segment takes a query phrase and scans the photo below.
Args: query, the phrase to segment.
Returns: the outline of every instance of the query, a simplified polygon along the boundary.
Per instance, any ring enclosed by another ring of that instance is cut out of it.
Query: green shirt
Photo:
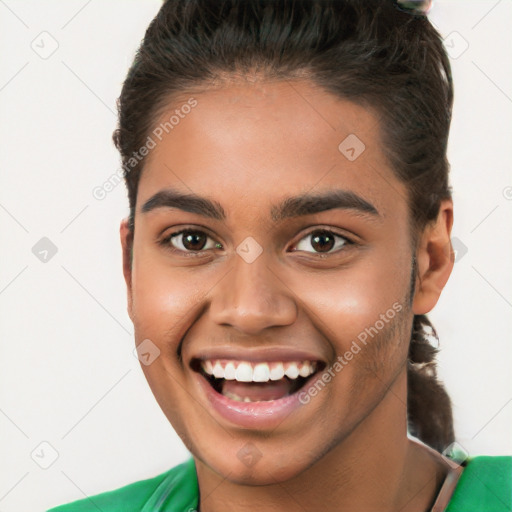
[[[50,509],[46,512],[120,512],[193,512],[197,510],[199,494],[194,458],[191,458],[185,462],[153,478],[138,481],[115,490],[99,494]],[[475,456],[466,460],[465,467],[459,479],[445,512],[512,512],[512,456]]]

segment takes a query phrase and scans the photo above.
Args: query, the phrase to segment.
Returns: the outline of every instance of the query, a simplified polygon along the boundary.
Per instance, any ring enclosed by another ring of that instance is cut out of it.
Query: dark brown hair
[[[391,0],[166,0],[150,24],[126,78],[118,102],[119,123],[112,138],[121,155],[130,208],[130,228],[135,229],[135,208],[138,184],[145,161],[132,158],[146,142],[158,119],[175,97],[215,85],[222,85],[226,79],[256,73],[266,79],[277,80],[308,79],[328,92],[371,109],[379,117],[382,146],[396,176],[407,185],[413,248],[424,226],[436,219],[442,199],[451,198],[448,176],[449,166],[446,155],[453,100],[453,89],[450,65],[439,34],[424,14],[402,8]],[[454,441],[453,423],[450,398],[435,376],[435,349],[431,344],[429,335],[437,336],[426,316],[417,314],[414,318],[408,361],[408,424],[410,433],[440,451]]]

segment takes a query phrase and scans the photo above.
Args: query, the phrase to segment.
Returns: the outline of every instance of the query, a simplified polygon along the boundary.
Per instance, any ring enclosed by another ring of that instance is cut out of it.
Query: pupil
[[[332,249],[334,242],[334,237],[332,237],[329,233],[325,232],[320,232],[323,234],[317,235],[312,235],[313,239],[313,244],[317,243],[321,246],[319,252],[327,252],[331,249]],[[319,242],[323,239],[327,239],[329,241],[326,243]]]
[[[189,234],[183,234],[183,243],[186,248],[190,250],[199,250],[203,248],[205,244],[206,238],[204,235],[201,235],[194,232],[189,232]],[[198,244],[197,240],[202,238],[202,242],[203,243],[199,242],[199,248],[194,246]],[[193,246],[191,247],[187,246],[187,244],[191,244]]]

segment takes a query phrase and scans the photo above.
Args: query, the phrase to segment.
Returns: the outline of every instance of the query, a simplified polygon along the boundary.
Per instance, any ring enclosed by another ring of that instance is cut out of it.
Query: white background
[[[53,1],[0,0],[0,176],[0,260],[0,437],[1,441],[0,512],[40,510],[154,476],[185,460],[189,455],[156,403],[133,353],[133,328],[127,314],[118,230],[120,221],[129,211],[123,182],[101,201],[94,198],[91,191],[119,169],[119,158],[110,138],[116,124],[115,100],[145,29],[160,7],[160,0]],[[455,104],[449,150],[455,207],[454,236],[466,247],[431,318],[441,337],[439,371],[453,400],[457,441],[472,454],[512,454],[512,389],[511,382],[512,340],[512,170],[512,31],[512,1],[437,0],[429,16],[450,45],[455,86]],[[47,263],[40,262],[31,249],[42,237],[48,237],[59,250]],[[43,60],[30,45],[51,49],[53,38],[59,44],[55,53]],[[59,457],[46,470],[37,465],[51,463],[54,449]]]

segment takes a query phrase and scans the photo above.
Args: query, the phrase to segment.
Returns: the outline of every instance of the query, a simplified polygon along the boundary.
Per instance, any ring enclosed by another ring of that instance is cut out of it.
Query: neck
[[[400,374],[377,407],[353,429],[351,433],[306,470],[287,481],[261,486],[241,485],[219,475],[195,457],[199,487],[201,491],[200,512],[222,512],[259,510],[269,512],[286,510],[292,512],[357,510],[385,512],[428,512],[436,498],[449,467],[438,453],[407,437],[407,419],[406,408],[407,386],[406,371]]]

